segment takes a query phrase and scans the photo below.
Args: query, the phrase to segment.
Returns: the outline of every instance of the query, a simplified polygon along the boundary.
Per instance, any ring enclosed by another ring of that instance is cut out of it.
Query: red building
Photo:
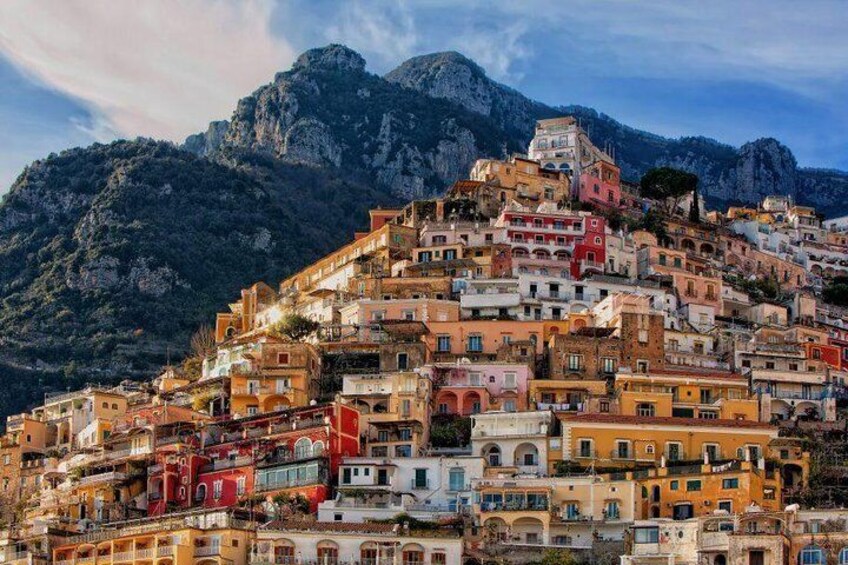
[[[209,424],[189,430],[186,425],[175,425],[157,441],[157,464],[148,470],[148,513],[152,515],[194,507],[220,508],[233,506],[256,494],[271,496],[282,494],[307,496],[313,511],[329,495],[329,485],[335,480],[341,458],[359,455],[359,414],[355,409],[336,403],[276,412],[231,421]]]
[[[808,360],[822,361],[830,367],[837,370],[841,369],[842,363],[842,348],[837,345],[827,345],[816,343],[806,342],[802,344],[805,348],[806,356]]]
[[[499,217],[495,225],[507,227],[507,238],[512,248],[512,257],[516,259],[531,257],[536,260],[549,261],[558,266],[568,263],[571,276],[576,279],[592,272],[604,273],[605,255],[605,218],[584,213],[556,210],[551,207],[540,206],[540,211],[532,212],[506,208]]]

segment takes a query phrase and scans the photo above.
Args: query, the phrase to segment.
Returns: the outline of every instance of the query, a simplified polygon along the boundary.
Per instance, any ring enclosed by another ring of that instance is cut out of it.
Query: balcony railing
[[[121,472],[111,471],[113,472],[102,473],[81,478],[79,482],[80,485],[87,485],[104,482],[122,481],[128,479],[130,475]],[[79,560],[77,560],[78,564]]]
[[[253,460],[251,456],[241,456],[230,459],[225,459],[215,460],[208,464],[202,466],[199,471],[202,473],[234,468],[251,464]]]
[[[273,490],[284,489],[296,487],[314,485],[324,483],[320,477],[307,477],[286,481],[260,484],[256,485],[255,490],[258,492],[265,492]]]
[[[411,489],[416,490],[426,490],[430,488],[430,483],[429,479],[424,479],[423,481],[417,480],[414,477],[411,481]]]
[[[550,507],[547,501],[535,503],[517,503],[495,502],[483,502],[479,505],[482,512],[515,511],[549,511]]]

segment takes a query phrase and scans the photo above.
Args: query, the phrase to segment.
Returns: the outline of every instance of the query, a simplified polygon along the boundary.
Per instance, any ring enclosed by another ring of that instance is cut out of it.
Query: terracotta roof
[[[599,413],[580,413],[572,414],[565,413],[557,415],[562,421],[598,423],[673,426],[712,427],[745,428],[752,428],[768,430],[776,430],[776,428],[767,423],[743,420],[725,419],[708,419],[673,417],[646,417],[626,415]]]

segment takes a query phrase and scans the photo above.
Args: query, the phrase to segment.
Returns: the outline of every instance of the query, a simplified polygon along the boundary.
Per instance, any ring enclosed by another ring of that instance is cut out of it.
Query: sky
[[[457,50],[479,63],[491,77],[549,105],[588,105],[631,126],[666,136],[703,135],[737,146],[761,137],[776,137],[791,148],[801,166],[848,169],[848,1],[733,0],[636,2],[628,0],[489,1],[275,0],[3,0],[0,4],[0,194],[5,192],[27,163],[70,147],[140,136],[177,141],[206,128],[209,121],[229,118],[238,100],[289,67],[301,51],[331,43],[343,43],[363,54],[372,73],[384,74],[409,57],[437,51]]]

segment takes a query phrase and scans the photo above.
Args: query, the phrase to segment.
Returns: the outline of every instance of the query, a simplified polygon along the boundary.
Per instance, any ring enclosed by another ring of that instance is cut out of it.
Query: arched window
[[[195,498],[196,501],[204,501],[206,498],[207,488],[205,483],[200,483],[197,488]]]
[[[799,554],[798,561],[799,565],[824,565],[824,554],[821,548],[815,545],[809,545],[804,547]]]
[[[294,453],[296,458],[304,458],[312,456],[312,441],[308,438],[304,437],[299,439],[295,444],[294,449]]]
[[[320,456],[323,454],[324,448],[324,443],[321,441],[317,441],[313,443],[312,448],[312,455],[316,457]]]

